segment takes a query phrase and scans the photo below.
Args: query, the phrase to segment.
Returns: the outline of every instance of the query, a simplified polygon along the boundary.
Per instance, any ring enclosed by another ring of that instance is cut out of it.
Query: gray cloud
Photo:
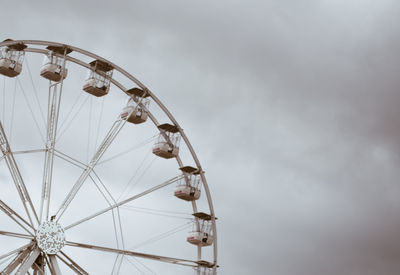
[[[155,92],[178,119],[196,148],[208,176],[219,219],[220,274],[399,274],[399,185],[397,181],[399,174],[399,81],[399,5],[394,1],[269,1],[261,3],[257,1],[182,2],[174,1],[154,3],[118,1],[114,2],[70,1],[65,7],[45,1],[23,5],[19,10],[28,20],[18,21],[2,31],[6,37],[53,40],[72,44],[103,55],[134,74]],[[16,10],[16,5],[8,1],[3,10]]]

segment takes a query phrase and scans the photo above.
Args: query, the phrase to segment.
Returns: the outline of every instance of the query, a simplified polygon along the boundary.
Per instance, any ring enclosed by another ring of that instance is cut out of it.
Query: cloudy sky
[[[208,178],[218,220],[220,274],[324,275],[397,275],[400,271],[400,186],[397,179],[400,175],[399,88],[400,4],[395,0],[307,1],[282,0],[218,1],[73,1],[7,1],[2,4],[3,23],[1,29],[2,38],[49,40],[77,46],[105,57],[124,68],[148,86],[161,100],[181,124],[195,148]]]

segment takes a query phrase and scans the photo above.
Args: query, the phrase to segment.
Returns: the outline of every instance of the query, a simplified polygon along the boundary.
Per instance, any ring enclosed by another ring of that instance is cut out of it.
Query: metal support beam
[[[13,220],[19,225],[29,234],[33,236],[33,234],[22,224],[24,224],[29,227],[34,231],[34,229],[32,226],[13,210],[4,202],[1,199],[0,201],[0,210],[1,210],[5,213]]]
[[[10,232],[4,231],[0,231],[0,235],[4,235],[12,237],[27,239],[33,239],[34,237],[29,235],[17,233]]]
[[[168,180],[167,181],[149,189],[141,193],[131,197],[125,200],[115,204],[100,211],[89,216],[74,223],[70,225],[65,227],[64,230],[66,230],[96,217],[107,212],[123,205],[132,201],[148,194],[164,187],[173,183],[177,181],[183,177],[183,174]]]
[[[23,246],[7,253],[0,256],[0,260],[1,260],[8,257],[12,255],[20,252],[33,245],[31,244],[33,243],[29,243],[29,244]]]
[[[52,266],[52,275],[62,275],[62,274],[59,267],[57,259],[55,255],[49,255],[50,262]]]
[[[0,274],[3,275],[8,275],[16,269],[29,255],[32,250],[33,244],[30,244],[30,246],[25,248],[25,249],[20,251],[19,253],[7,266]]]
[[[87,272],[75,262],[63,252],[61,250],[60,254],[57,254],[57,257],[67,265],[73,271],[77,274],[80,275],[89,275],[89,273]]]
[[[86,244],[73,242],[66,242],[66,245],[71,246],[90,249],[124,255],[149,259],[179,265],[196,267],[197,266],[202,263],[198,261],[176,258],[161,256],[143,253],[119,249],[110,248],[98,246]]]
[[[32,266],[40,254],[40,252],[39,248],[36,247],[29,255],[29,256],[25,258],[24,262],[22,264],[18,269],[15,275],[25,275]]]
[[[24,182],[17,164],[14,158],[13,153],[11,149],[1,121],[0,122],[0,149],[5,159],[12,178],[16,187],[24,207],[29,219],[31,226],[35,227],[33,220],[31,216],[31,212],[39,225],[39,220],[32,202]]]
[[[49,211],[49,206],[50,200],[52,179],[53,173],[54,151],[55,146],[59,114],[60,109],[62,92],[63,84],[63,77],[60,82],[55,82],[49,81],[48,113],[47,116],[46,143],[46,149],[44,167],[43,173],[42,194],[40,210],[40,222],[45,214],[44,219],[48,221]],[[62,71],[64,71],[66,63],[65,55],[64,53],[63,66]]]

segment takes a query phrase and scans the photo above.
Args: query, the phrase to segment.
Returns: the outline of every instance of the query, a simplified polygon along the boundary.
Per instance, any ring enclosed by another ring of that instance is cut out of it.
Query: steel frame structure
[[[109,193],[99,177],[95,173],[94,169],[103,155],[126,123],[126,119],[118,117],[89,163],[85,164],[57,150],[56,145],[58,123],[63,85],[63,79],[59,82],[53,82],[49,80],[49,94],[45,148],[36,150],[18,151],[12,151],[5,131],[0,120],[0,148],[2,153],[0,161],[5,161],[26,213],[28,220],[23,219],[20,215],[0,199],[0,210],[22,228],[28,234],[23,234],[12,232],[0,231],[0,235],[30,240],[28,244],[0,256],[0,260],[14,255],[14,258],[0,274],[26,274],[30,269],[35,274],[45,274],[45,264],[53,275],[61,275],[58,260],[64,262],[75,274],[89,274],[69,256],[62,251],[54,255],[48,255],[41,250],[36,242],[35,235],[37,228],[42,221],[53,220],[58,221],[71,203],[85,181],[90,178],[102,192],[108,203],[108,207],[65,227],[66,230],[107,212],[112,212],[113,218],[121,226],[119,208],[127,203],[171,184],[183,178],[183,175],[175,177],[118,203]],[[216,220],[210,191],[200,162],[192,146],[180,125],[160,100],[143,84],[133,76],[123,69],[110,61],[88,51],[69,45],[54,42],[34,40],[17,40],[0,42],[0,47],[24,43],[23,44],[29,46],[23,51],[31,53],[47,54],[48,50],[43,47],[63,47],[76,53],[108,64],[134,84],[141,88],[152,101],[159,106],[172,123],[177,128],[193,159],[201,177],[210,213],[214,237],[213,250],[213,262],[202,261],[202,246],[197,246],[197,259],[183,259],[142,253],[125,249],[123,242],[122,228],[118,237],[121,242],[117,244],[117,248],[105,247],[68,241],[65,245],[107,252],[119,255],[126,255],[186,266],[197,267],[207,267],[216,275],[217,266],[217,237]],[[45,152],[45,157],[40,207],[38,216],[26,187],[17,163],[13,156],[17,154],[35,153],[37,152]],[[51,195],[52,178],[54,157],[59,157],[83,169],[80,176],[54,215],[50,217],[49,206]],[[90,64],[80,59],[69,56],[65,50],[63,54],[53,53],[64,59],[63,66],[64,71],[67,62],[72,62],[83,67],[90,69]],[[110,82],[128,95],[127,89],[113,77]],[[160,124],[154,116],[148,109],[148,116],[156,127]],[[175,158],[180,168],[185,166],[178,154]],[[118,274],[118,257],[117,257],[112,274]],[[193,213],[197,212],[196,201],[191,201]],[[139,104],[143,98],[133,98]]]

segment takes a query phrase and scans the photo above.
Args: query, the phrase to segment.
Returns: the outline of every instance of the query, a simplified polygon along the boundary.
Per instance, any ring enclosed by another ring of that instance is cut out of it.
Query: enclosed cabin
[[[128,100],[127,106],[122,110],[121,117],[123,119],[127,119],[127,121],[131,123],[138,124],[142,123],[146,121],[148,117],[148,109],[150,101],[148,100],[149,95],[148,93],[139,88],[133,88],[125,91],[133,96]]]
[[[28,46],[22,43],[18,43],[8,46],[4,46],[0,48],[0,74],[4,75],[8,77],[16,77],[21,73],[22,69],[22,65],[25,53],[24,49]],[[3,42],[13,41],[10,39],[8,39]]]
[[[156,155],[163,158],[168,159],[175,157],[179,154],[180,133],[178,129],[175,125],[167,124],[163,124],[158,126],[160,130],[160,134],[153,148],[152,152]]]
[[[200,198],[201,191],[201,182],[202,184],[201,178],[200,171],[196,168],[190,166],[186,166],[179,169],[183,172],[183,178],[180,179],[174,191],[175,196],[186,201],[192,201],[196,200]]]
[[[212,217],[208,214],[201,212],[197,212],[199,213],[194,213],[193,216],[195,216],[195,220],[193,225],[193,229],[189,234],[187,238],[187,241],[192,244],[200,246],[208,246],[213,244],[214,238],[212,232]]]
[[[45,57],[40,71],[40,75],[45,78],[51,81],[59,82],[67,77],[68,71],[66,67],[66,58],[67,54],[71,53],[73,51],[71,49],[65,46],[48,46],[46,49],[48,50],[48,54]]]
[[[95,60],[90,63],[90,69],[88,77],[83,87],[84,91],[97,97],[100,97],[108,94],[112,77],[113,71],[113,67],[107,63],[100,60]]]

